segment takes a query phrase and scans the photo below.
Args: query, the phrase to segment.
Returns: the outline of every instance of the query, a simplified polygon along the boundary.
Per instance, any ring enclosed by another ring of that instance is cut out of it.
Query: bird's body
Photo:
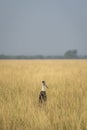
[[[42,86],[39,96],[39,103],[43,103],[43,102],[47,101],[46,88],[48,88],[45,82],[46,81],[42,81]]]

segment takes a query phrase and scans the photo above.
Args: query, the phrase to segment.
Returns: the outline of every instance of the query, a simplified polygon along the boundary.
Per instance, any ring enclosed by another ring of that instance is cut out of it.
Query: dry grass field
[[[0,60],[0,130],[87,130],[87,60]],[[41,80],[45,80],[49,88],[47,89],[47,93],[48,99],[46,104],[44,105],[39,105],[38,100],[38,96],[41,89]]]

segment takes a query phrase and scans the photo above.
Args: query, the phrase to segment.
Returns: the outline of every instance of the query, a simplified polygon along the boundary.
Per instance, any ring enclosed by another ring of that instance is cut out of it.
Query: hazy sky
[[[24,54],[33,55],[37,54],[50,55],[57,55],[62,54],[69,49],[78,49],[80,55],[81,54],[87,54],[87,0],[0,0],[0,54]]]

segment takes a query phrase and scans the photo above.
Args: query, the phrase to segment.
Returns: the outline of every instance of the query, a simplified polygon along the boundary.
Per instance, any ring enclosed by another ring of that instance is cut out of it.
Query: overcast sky
[[[37,54],[48,55],[57,55],[64,54],[67,50],[72,49],[77,49],[80,55],[81,54],[87,54],[87,0],[0,0],[0,54],[18,54],[33,55]]]

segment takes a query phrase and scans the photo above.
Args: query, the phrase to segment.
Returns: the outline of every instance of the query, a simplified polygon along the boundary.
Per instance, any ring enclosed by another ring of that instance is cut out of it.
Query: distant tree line
[[[0,58],[1,59],[87,59],[87,55],[81,56],[78,55],[78,51],[76,50],[69,50],[65,52],[64,55],[58,55],[52,56],[54,55],[50,56],[52,55],[49,56],[37,55],[30,56],[32,55],[29,56],[27,55],[16,55],[18,56],[10,55],[2,55],[1,53]]]

